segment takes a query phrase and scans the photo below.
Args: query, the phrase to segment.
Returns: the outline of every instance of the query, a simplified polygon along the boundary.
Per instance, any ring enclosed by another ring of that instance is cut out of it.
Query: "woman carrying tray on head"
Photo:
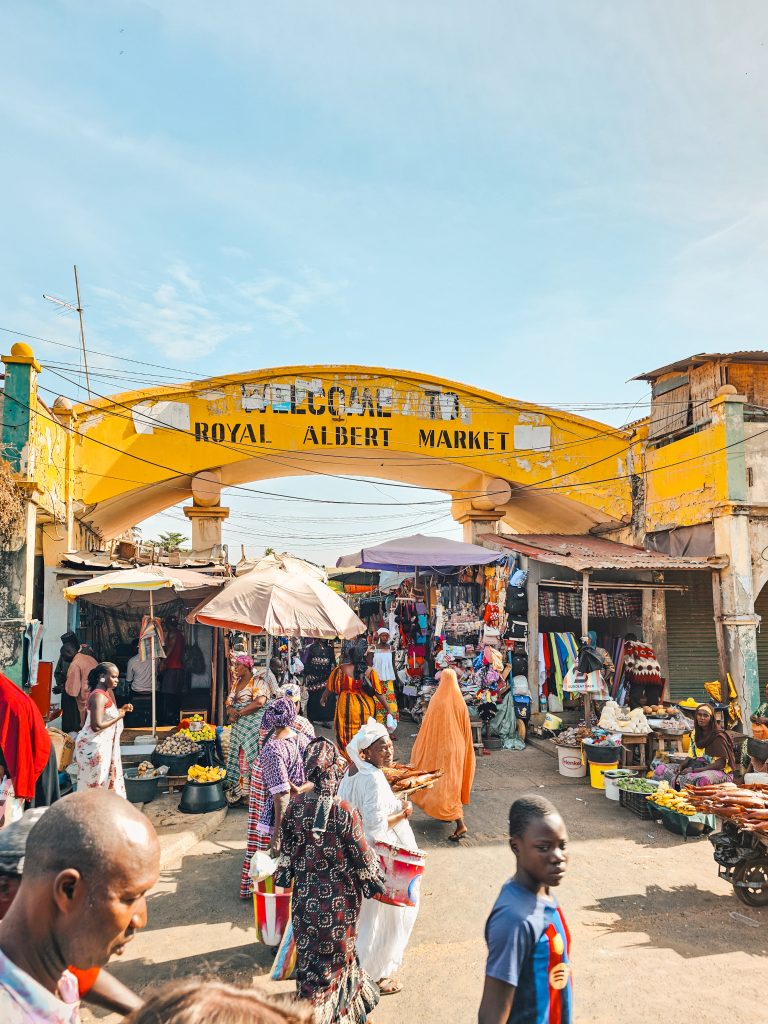
[[[347,753],[354,766],[341,782],[338,797],[356,807],[362,817],[366,838],[371,847],[378,841],[417,853],[418,849],[409,821],[412,811],[411,802],[399,800],[392,791],[381,768],[392,765],[393,749],[386,727],[370,719],[348,744]],[[357,952],[362,968],[377,981],[382,995],[400,992],[401,986],[393,977],[400,967],[418,912],[418,893],[410,893],[417,905],[413,907],[401,907],[385,904],[373,899],[364,899],[358,921]]]

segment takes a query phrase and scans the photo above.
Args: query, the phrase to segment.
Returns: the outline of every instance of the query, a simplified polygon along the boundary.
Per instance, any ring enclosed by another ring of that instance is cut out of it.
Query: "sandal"
[[[448,837],[450,841],[459,842],[468,835],[468,828],[464,828],[464,830],[455,832]]]
[[[396,980],[389,978],[383,978],[379,983],[379,988],[381,996],[396,994],[402,991],[402,987]]]

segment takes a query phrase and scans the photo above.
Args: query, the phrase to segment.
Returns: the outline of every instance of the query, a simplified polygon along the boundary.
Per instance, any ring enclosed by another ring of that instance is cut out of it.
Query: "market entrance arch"
[[[508,398],[431,375],[375,367],[318,365],[269,369],[119,394],[72,407],[63,402],[53,408],[71,429],[72,489],[80,518],[107,540],[154,514],[192,497],[191,519],[212,524],[226,515],[219,503],[222,488],[282,477],[323,474],[401,482],[444,492],[451,497],[453,514],[469,534],[476,526],[503,519],[512,529],[582,533],[595,523],[619,521],[632,511],[627,473],[632,464],[631,434],[569,413]]]

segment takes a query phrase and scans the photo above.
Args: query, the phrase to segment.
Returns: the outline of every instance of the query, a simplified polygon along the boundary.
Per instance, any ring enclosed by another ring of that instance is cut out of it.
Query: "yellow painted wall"
[[[685,526],[711,521],[712,508],[728,499],[727,469],[723,451],[726,441],[725,427],[722,421],[716,421],[701,431],[655,449],[646,449],[644,456],[646,491],[646,530],[660,529],[666,526]]]

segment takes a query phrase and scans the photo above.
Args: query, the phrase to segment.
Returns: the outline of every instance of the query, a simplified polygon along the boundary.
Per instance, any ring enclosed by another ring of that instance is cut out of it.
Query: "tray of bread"
[[[381,768],[394,793],[407,792],[429,787],[444,774],[441,770],[422,771],[409,764],[400,764],[396,763],[391,766]]]

